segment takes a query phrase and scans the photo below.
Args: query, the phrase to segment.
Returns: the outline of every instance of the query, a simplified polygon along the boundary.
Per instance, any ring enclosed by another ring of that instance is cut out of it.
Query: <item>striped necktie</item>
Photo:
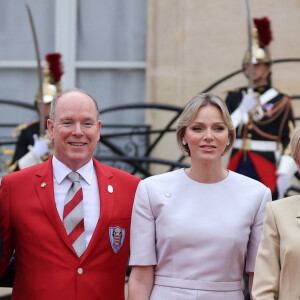
[[[71,186],[67,193],[64,206],[63,219],[63,223],[67,233],[72,243],[74,249],[79,258],[83,254],[86,248],[85,242],[84,231],[84,215],[83,198],[82,189],[79,180],[79,174],[75,172],[70,172],[67,176],[72,182]]]

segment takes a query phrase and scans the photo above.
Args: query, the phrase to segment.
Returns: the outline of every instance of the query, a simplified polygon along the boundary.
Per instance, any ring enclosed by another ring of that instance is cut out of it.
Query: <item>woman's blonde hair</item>
[[[291,138],[290,142],[291,154],[292,158],[293,158],[297,165],[300,165],[300,127],[296,127],[293,132]]]
[[[223,99],[215,95],[208,93],[200,93],[190,100],[186,105],[178,120],[176,134],[177,138],[177,142],[182,153],[187,156],[190,156],[190,150],[187,144],[183,146],[183,138],[185,134],[186,129],[194,120],[200,108],[206,106],[214,106],[220,110],[226,126],[227,126],[229,134],[229,145],[226,146],[224,153],[230,150],[235,140],[236,135],[235,130],[226,105]]]

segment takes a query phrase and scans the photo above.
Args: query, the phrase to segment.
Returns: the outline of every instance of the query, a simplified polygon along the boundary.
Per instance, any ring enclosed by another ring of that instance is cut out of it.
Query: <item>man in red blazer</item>
[[[130,222],[133,200],[139,179],[123,171],[103,165],[92,158],[100,135],[101,122],[98,118],[98,109],[96,101],[84,91],[75,89],[62,92],[52,103],[50,115],[47,125],[50,139],[54,142],[54,154],[48,161],[3,177],[0,189],[0,225],[3,242],[3,251],[0,263],[0,278],[6,268],[15,249],[15,279],[13,288],[12,299],[21,300],[74,300],[123,300],[125,276],[129,252]],[[73,212],[79,218],[78,207],[83,207],[81,220],[77,225],[83,226],[83,231],[75,242],[66,226],[65,205],[68,197],[70,202],[77,198],[81,191],[80,203]],[[79,174],[79,187],[72,197],[66,195],[73,184],[67,176],[72,171]],[[78,254],[78,249],[84,250]]]

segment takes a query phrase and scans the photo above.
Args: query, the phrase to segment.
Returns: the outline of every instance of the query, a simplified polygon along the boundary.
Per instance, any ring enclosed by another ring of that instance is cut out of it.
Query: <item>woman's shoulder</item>
[[[267,190],[269,188],[259,181],[246,176],[235,172],[234,171],[230,171],[230,174],[231,182],[233,182],[237,187],[242,188],[247,187],[248,189],[250,188],[263,190]]]
[[[300,215],[300,195],[295,195],[297,196],[292,196],[273,201],[269,203],[267,203],[266,211],[267,215],[273,215],[273,217],[276,221],[278,227],[280,223],[285,225],[287,220],[293,220]]]
[[[285,208],[286,207],[291,208],[295,206],[300,208],[300,195],[293,195],[295,196],[291,196],[273,201],[269,204],[273,209],[280,210]]]
[[[170,180],[172,180],[180,178],[182,176],[183,176],[184,169],[180,169],[156,175],[155,175],[148,177],[142,181],[147,184],[157,183],[161,183],[162,184],[166,182],[170,182]]]

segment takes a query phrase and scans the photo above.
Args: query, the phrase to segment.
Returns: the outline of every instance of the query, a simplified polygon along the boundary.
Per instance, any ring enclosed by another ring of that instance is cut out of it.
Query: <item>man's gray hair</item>
[[[93,100],[94,103],[96,108],[97,114],[97,119],[99,119],[99,110],[97,102],[92,96],[83,90],[81,89],[75,88],[71,88],[73,89],[67,89],[63,91],[56,96],[51,103],[50,113],[49,116],[50,118],[54,123],[55,119],[55,111],[58,100],[64,95],[71,92],[78,92],[82,93],[86,95]]]

